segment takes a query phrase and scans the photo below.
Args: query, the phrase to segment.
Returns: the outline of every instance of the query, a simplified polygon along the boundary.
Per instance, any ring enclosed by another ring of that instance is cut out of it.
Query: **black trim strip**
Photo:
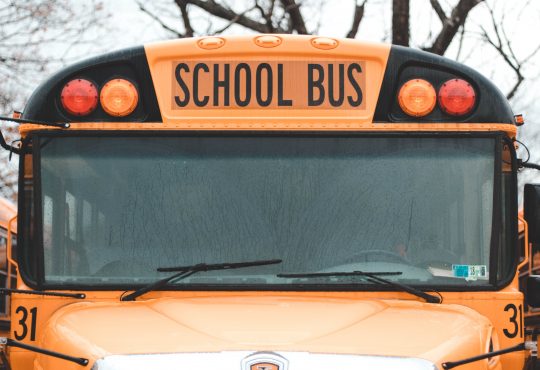
[[[34,228],[34,240],[36,247],[36,255],[37,261],[36,265],[37,271],[37,290],[43,290],[44,276],[44,267],[43,234],[42,230],[43,220],[42,210],[41,189],[41,173],[40,169],[41,161],[41,153],[40,149],[41,141],[39,136],[33,135],[33,164],[34,208],[34,220],[35,224],[40,226]]]
[[[491,256],[498,256],[497,252],[499,248],[500,241],[501,219],[501,207],[503,206],[503,202],[501,198],[501,175],[502,170],[501,168],[502,164],[501,160],[502,156],[502,139],[499,134],[499,138],[495,142],[494,174],[492,209],[493,209],[490,245],[490,272],[489,280],[492,285],[496,285],[496,281],[498,280],[498,270],[499,258],[492,258]]]
[[[519,241],[518,222],[518,215],[519,211],[518,200],[518,183],[517,172],[519,168],[516,149],[515,150],[514,141],[506,136],[503,136],[503,139],[510,151],[511,159],[511,170],[512,178],[511,189],[506,189],[506,197],[511,196],[512,199],[511,204],[511,209],[507,210],[511,216],[507,217],[508,224],[507,227],[511,234],[511,239],[515,247],[513,255],[514,256],[514,260],[512,264],[513,268],[512,270],[516,272],[521,254],[521,246]],[[513,280],[513,276],[511,280]]]

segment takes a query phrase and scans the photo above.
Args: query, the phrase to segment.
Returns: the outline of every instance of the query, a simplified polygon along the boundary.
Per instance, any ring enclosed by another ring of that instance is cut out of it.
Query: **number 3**
[[[26,307],[20,306],[14,311],[17,315],[20,311],[22,314],[22,316],[18,322],[20,324],[22,331],[19,335],[18,330],[14,331],[14,335],[17,340],[22,340],[27,337],[28,331],[28,327],[26,322],[28,317],[28,311]],[[30,309],[31,318],[30,329],[30,340],[35,342],[36,325],[37,307],[33,307],[35,308]]]
[[[519,305],[519,309],[513,304],[507,304],[504,309],[505,312],[512,311],[512,315],[509,319],[510,323],[514,326],[512,332],[506,329],[502,330],[506,337],[511,338],[515,338],[519,332],[521,338],[523,335],[523,329],[521,324],[522,320],[522,305]],[[519,323],[517,319],[519,313]]]

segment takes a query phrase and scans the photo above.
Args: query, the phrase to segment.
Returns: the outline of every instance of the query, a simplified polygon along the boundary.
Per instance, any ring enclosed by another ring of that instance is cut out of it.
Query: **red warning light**
[[[474,88],[466,81],[462,79],[453,79],[445,82],[441,87],[438,94],[439,104],[442,110],[450,115],[459,116],[464,115],[471,112],[474,107],[476,100],[476,94]]]
[[[78,116],[84,116],[89,114],[96,108],[98,101],[98,92],[96,86],[90,81],[83,79],[75,79],[68,82],[63,88],[61,94],[61,102],[64,109],[70,114]]]

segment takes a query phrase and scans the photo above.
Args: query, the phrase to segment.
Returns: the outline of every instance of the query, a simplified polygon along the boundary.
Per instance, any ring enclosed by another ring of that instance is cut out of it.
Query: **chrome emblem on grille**
[[[275,353],[267,352],[257,352],[247,357],[242,360],[242,370],[287,370],[288,366],[288,361],[283,357]]]

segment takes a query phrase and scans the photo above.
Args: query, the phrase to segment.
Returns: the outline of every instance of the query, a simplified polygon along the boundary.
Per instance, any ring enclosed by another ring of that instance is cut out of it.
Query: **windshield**
[[[282,264],[197,274],[178,282],[178,286],[254,286],[343,284],[348,283],[368,284],[366,280],[353,277],[304,279],[277,277],[281,273],[352,271],[400,271],[391,279],[412,284],[447,286],[488,284],[494,201],[496,137],[301,136],[254,135],[250,136],[124,136],[47,137],[41,141],[40,160],[43,256],[42,267],[44,284],[95,285],[144,284],[167,276],[157,267],[272,259],[282,259]]]

